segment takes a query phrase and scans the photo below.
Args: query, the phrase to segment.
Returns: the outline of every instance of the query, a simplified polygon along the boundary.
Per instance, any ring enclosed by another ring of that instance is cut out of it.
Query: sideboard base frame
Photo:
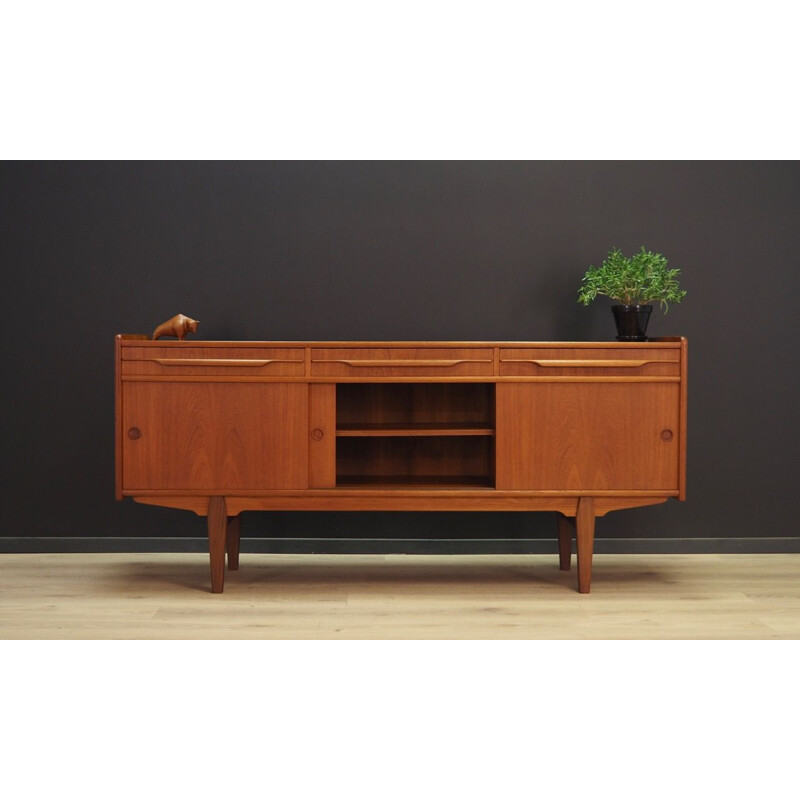
[[[223,593],[227,557],[227,570],[239,570],[240,512],[245,511],[337,510],[346,511],[438,511],[442,510],[493,511],[557,511],[559,564],[561,570],[570,571],[573,537],[576,543],[579,593],[589,593],[591,584],[595,520],[611,511],[664,503],[669,497],[571,496],[476,497],[451,499],[431,496],[386,498],[376,492],[374,497],[323,494],[314,499],[307,496],[276,495],[271,497],[211,496],[132,496],[136,502],[193,511],[198,515],[207,517],[212,593]]]

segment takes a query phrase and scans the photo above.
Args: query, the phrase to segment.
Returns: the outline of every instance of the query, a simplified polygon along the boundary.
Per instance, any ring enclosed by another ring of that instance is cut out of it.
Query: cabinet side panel
[[[572,491],[580,492],[603,491],[677,491],[679,487],[680,433],[680,384],[539,383],[498,385],[497,454],[497,488],[508,490]]]
[[[679,469],[680,473],[679,486],[679,500],[686,500],[686,468],[687,434],[688,392],[688,341],[683,337],[681,349],[681,374],[680,423],[680,458]]]
[[[115,496],[117,500],[121,500],[123,484],[122,473],[122,401],[121,378],[121,339],[119,335],[115,337],[115,453]]]
[[[227,490],[300,489],[307,487],[308,466],[307,429],[308,393],[305,383],[193,383],[165,382],[123,382],[123,466],[124,490],[130,494],[135,490],[200,490],[215,493]]]
[[[309,483],[310,488],[336,488],[336,384],[310,384],[309,389],[308,459]]]

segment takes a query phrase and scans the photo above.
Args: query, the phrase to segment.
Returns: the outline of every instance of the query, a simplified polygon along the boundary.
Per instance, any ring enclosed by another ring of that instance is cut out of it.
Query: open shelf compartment
[[[436,488],[493,487],[495,468],[494,434],[495,430],[494,385],[486,383],[383,383],[379,384],[343,383],[337,385],[336,408],[336,485],[342,487],[401,488],[424,487]]]

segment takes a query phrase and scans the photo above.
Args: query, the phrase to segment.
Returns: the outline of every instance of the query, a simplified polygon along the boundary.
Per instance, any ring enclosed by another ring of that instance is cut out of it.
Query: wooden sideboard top
[[[595,342],[581,341],[465,341],[433,340],[426,341],[338,340],[323,341],[305,340],[292,341],[288,340],[217,340],[187,339],[183,341],[162,339],[154,341],[147,335],[139,334],[118,334],[117,338],[125,345],[164,347],[165,346],[190,347],[194,346],[261,347],[266,345],[278,347],[436,347],[546,347],[595,348],[607,347],[620,348],[634,348],[675,347],[686,341],[686,337],[657,337],[644,342],[599,341]]]

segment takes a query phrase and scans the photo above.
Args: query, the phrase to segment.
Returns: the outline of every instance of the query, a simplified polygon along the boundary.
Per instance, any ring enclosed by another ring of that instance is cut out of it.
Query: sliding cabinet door
[[[308,486],[308,386],[303,383],[129,381],[124,383],[122,396],[123,488],[129,492],[134,490],[201,491],[214,494],[232,490],[302,489]]]
[[[497,384],[497,490],[566,491],[588,493],[593,491],[644,492],[678,491],[679,485],[679,383],[614,382],[523,382]]]

